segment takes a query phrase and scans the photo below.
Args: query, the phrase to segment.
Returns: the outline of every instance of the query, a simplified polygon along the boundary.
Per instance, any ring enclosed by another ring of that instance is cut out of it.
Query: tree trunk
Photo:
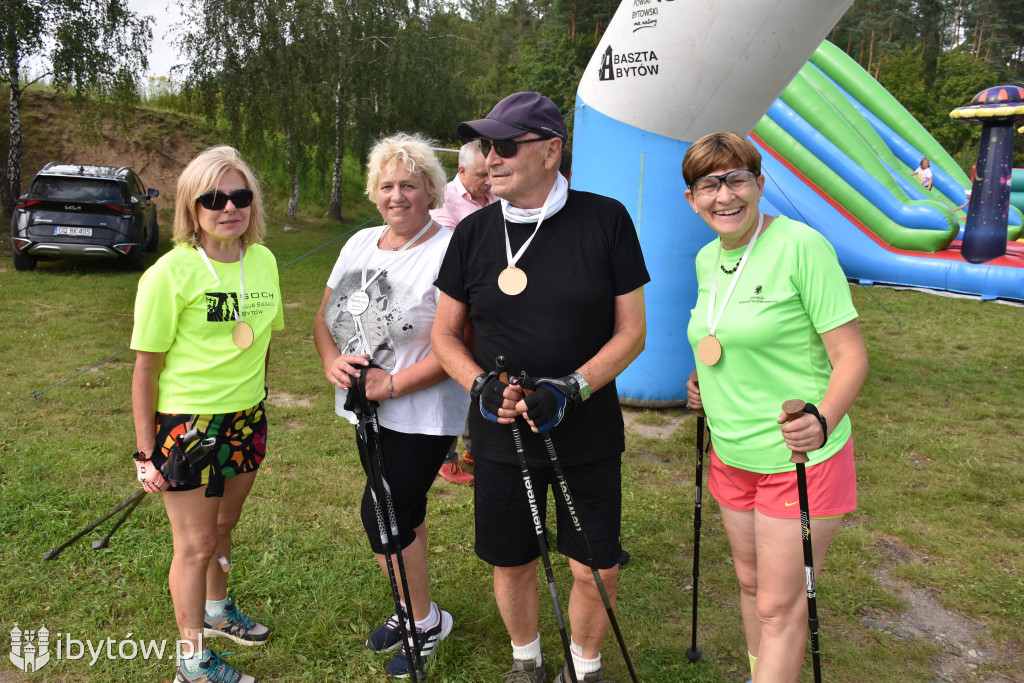
[[[293,146],[292,134],[290,130],[286,130],[285,139],[288,171],[290,176],[292,189],[290,198],[288,204],[286,215],[293,218],[297,216],[297,205],[299,193],[299,184]]]
[[[345,118],[343,111],[343,89],[340,81],[336,89],[334,120],[334,154],[331,195],[329,206],[329,215],[340,223],[343,219],[342,213],[343,191],[344,128]]]
[[[10,77],[9,119],[9,149],[6,167],[0,171],[0,197],[5,217],[13,214],[17,199],[21,193],[20,163],[21,159],[22,137],[20,118],[20,99],[21,93],[19,64],[18,55],[9,50],[6,56],[8,73]]]
[[[872,70],[872,66],[874,62],[875,30],[873,28],[870,35],[869,51],[868,58],[868,63],[866,69],[869,73]]]

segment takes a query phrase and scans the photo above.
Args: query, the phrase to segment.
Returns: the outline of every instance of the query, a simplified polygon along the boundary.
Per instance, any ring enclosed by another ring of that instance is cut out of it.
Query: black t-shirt
[[[564,208],[546,220],[516,265],[528,276],[527,288],[517,296],[508,296],[498,289],[498,275],[507,265],[502,211],[498,202],[467,216],[457,226],[435,283],[442,292],[467,305],[474,327],[474,358],[481,368],[492,370],[497,356],[504,356],[507,369],[514,376],[524,369],[531,378],[566,376],[592,358],[614,334],[616,297],[633,291],[650,281],[632,219],[617,200],[586,192],[570,191]],[[551,432],[561,460],[577,463],[618,454],[624,450],[624,428],[614,381],[599,390]],[[469,414],[474,457],[517,463],[510,427],[485,421],[474,401]],[[549,463],[542,439],[521,422],[528,459],[535,464]],[[513,255],[532,234],[537,224],[506,223]]]

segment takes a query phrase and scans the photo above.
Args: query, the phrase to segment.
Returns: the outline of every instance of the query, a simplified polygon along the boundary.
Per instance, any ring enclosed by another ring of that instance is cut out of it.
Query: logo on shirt
[[[766,304],[777,303],[779,299],[770,299],[763,296],[763,285],[758,284],[753,290],[753,293],[745,299],[738,301],[739,304]]]
[[[238,294],[234,292],[206,292],[207,318],[208,322],[226,322],[235,320],[235,311],[239,310]]]

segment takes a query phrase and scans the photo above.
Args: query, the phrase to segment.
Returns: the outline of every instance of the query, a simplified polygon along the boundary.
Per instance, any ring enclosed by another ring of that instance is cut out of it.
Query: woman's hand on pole
[[[394,397],[387,389],[392,380],[393,376],[381,368],[375,367],[371,367],[364,370],[366,374],[365,390],[367,399],[371,401],[382,402]]]
[[[147,493],[151,493],[161,491],[166,491],[171,485],[162,475],[158,468],[150,460],[136,461],[137,478]]]
[[[369,354],[355,355],[342,354],[338,356],[325,366],[325,377],[335,386],[342,389],[351,389],[351,377],[358,377],[369,363]]]
[[[807,453],[819,449],[823,444],[825,437],[821,424],[813,415],[806,413],[789,422],[787,415],[783,411],[777,421],[781,425],[780,429],[789,450],[800,453]]]
[[[694,411],[703,409],[703,405],[701,400],[701,396],[698,382],[691,379],[686,382],[687,394],[687,407]]]

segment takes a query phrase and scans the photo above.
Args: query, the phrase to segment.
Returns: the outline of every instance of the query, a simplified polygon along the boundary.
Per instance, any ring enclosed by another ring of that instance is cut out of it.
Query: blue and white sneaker
[[[375,652],[386,651],[390,651],[400,646],[401,642],[401,627],[398,613],[393,613],[385,623],[375,629],[370,635],[365,643],[365,647],[370,650]]]
[[[258,679],[246,674],[242,674],[226,663],[222,657],[231,654],[219,655],[211,650],[207,650],[206,655],[200,664],[197,672],[189,672],[182,663],[179,663],[174,683],[258,683]]]
[[[417,638],[420,658],[425,668],[434,655],[437,647],[451,632],[453,628],[453,617],[449,612],[439,609],[440,615],[438,623],[432,628],[424,630],[417,627]],[[386,667],[386,673],[389,677],[401,679],[410,677],[409,665],[404,647],[397,651]]]
[[[212,617],[204,612],[204,637],[226,637],[239,644],[247,646],[260,645],[266,642],[271,634],[271,630],[239,611],[235,604],[232,593],[223,614]]]

